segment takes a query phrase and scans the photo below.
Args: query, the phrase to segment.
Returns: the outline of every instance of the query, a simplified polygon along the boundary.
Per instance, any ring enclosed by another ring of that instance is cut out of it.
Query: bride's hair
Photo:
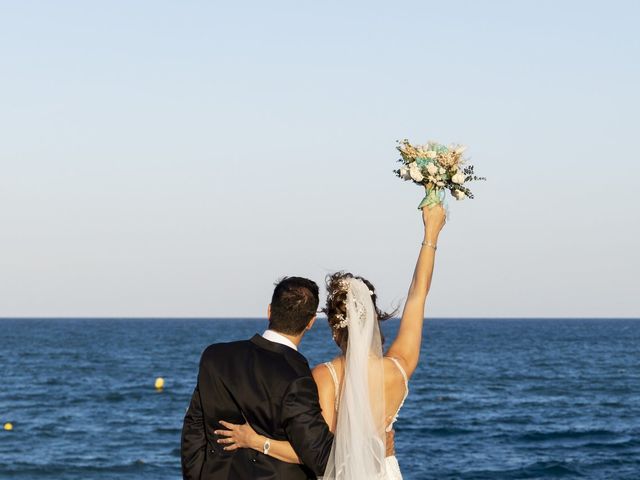
[[[379,322],[391,318],[397,313],[397,309],[389,313],[380,310],[377,305],[377,296],[373,284],[366,279],[360,276],[356,276],[348,272],[339,271],[329,275],[326,278],[327,297],[325,306],[322,310],[327,316],[334,340],[343,352],[346,351],[348,340],[348,328],[346,328],[346,319],[347,309],[346,304],[347,294],[346,279],[353,278],[362,280],[372,293],[372,299],[377,319]],[[380,332],[382,344],[384,344],[384,335]]]

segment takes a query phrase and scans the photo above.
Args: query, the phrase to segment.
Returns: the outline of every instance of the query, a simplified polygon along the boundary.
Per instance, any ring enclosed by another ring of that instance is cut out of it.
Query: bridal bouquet
[[[420,209],[426,206],[430,208],[444,201],[445,190],[449,190],[454,198],[461,200],[466,197],[473,198],[472,192],[463,184],[470,181],[486,180],[486,178],[475,176],[473,165],[463,166],[466,161],[462,155],[467,148],[460,145],[453,145],[447,146],[431,141],[424,145],[413,146],[405,139],[399,142],[397,149],[402,157],[398,161],[403,164],[400,168],[393,171],[396,175],[404,180],[410,180],[426,189],[426,195],[418,207]]]

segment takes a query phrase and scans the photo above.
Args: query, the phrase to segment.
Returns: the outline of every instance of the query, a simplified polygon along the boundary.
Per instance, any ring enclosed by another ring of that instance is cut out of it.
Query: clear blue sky
[[[320,283],[328,272],[344,268],[371,278],[387,306],[403,301],[421,238],[417,206],[422,192],[394,177],[396,138],[466,143],[475,168],[490,181],[475,186],[476,200],[451,203],[452,218],[441,237],[434,282],[427,311],[429,316],[640,316],[638,159],[640,62],[639,3],[634,1],[266,2],[130,1],[5,1],[0,3],[0,316],[263,316],[275,279],[284,274],[307,275]]]

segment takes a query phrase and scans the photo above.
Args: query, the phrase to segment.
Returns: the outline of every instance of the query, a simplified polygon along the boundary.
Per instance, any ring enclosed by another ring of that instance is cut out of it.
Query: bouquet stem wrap
[[[443,203],[445,197],[445,193],[444,189],[440,188],[430,188],[425,186],[426,195],[417,208],[420,210],[424,207],[428,207],[429,209],[439,204]]]

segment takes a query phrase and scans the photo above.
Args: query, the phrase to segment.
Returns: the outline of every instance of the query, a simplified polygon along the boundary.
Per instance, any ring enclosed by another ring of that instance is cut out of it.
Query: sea
[[[570,479],[640,480],[640,319],[426,319],[420,366],[410,382],[410,394],[396,424],[396,451],[405,480]],[[247,338],[265,329],[265,319],[1,319],[0,324],[0,427],[10,421],[13,430],[0,430],[0,479],[104,480],[109,479],[180,480],[180,435],[183,417],[196,381],[199,356],[207,344]],[[333,357],[337,352],[324,319],[320,319],[300,347],[312,366]],[[387,339],[393,338],[399,324],[397,319],[383,323]],[[166,380],[161,392],[153,388],[157,376]]]

